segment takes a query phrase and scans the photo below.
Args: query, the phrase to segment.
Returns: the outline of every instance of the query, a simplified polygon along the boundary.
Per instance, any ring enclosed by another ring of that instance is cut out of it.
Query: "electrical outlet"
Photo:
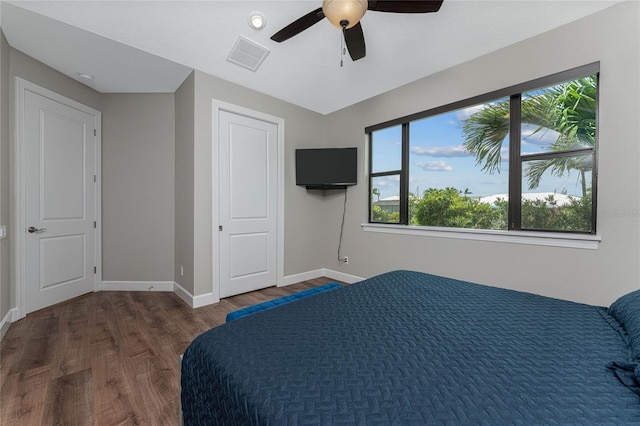
[[[340,263],[349,264],[349,258],[348,256],[344,256],[340,259]]]

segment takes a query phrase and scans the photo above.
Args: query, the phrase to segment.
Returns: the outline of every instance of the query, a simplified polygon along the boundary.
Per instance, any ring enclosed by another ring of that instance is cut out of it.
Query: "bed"
[[[624,296],[607,309],[410,271],[393,271],[354,284],[252,315],[207,331],[194,340],[184,354],[181,379],[183,420],[185,425],[305,425],[552,424],[640,424],[640,367],[640,291]]]

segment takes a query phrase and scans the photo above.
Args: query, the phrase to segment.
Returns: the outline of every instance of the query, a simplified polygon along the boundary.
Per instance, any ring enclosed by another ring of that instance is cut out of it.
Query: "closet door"
[[[218,233],[219,237],[220,297],[226,297],[267,287],[277,285],[278,199],[278,126],[271,122],[227,111],[220,110],[218,122],[219,140],[219,159],[218,163],[219,177],[219,220]]]

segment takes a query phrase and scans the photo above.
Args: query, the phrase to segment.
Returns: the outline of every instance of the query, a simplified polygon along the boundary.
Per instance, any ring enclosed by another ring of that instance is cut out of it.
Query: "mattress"
[[[412,271],[397,271],[239,319],[208,331],[196,338],[185,352],[182,367],[182,404],[184,425],[318,425],[541,424],[638,424],[640,420],[640,398],[611,365],[628,365],[631,350],[622,326],[603,308],[470,283]]]

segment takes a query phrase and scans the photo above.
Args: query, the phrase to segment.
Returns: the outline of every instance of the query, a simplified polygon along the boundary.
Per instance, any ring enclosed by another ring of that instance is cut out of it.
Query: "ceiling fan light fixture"
[[[338,28],[343,29],[348,29],[357,24],[364,15],[368,6],[368,0],[323,0],[322,9],[323,13],[332,24]],[[346,26],[344,26],[345,20],[346,22]]]

